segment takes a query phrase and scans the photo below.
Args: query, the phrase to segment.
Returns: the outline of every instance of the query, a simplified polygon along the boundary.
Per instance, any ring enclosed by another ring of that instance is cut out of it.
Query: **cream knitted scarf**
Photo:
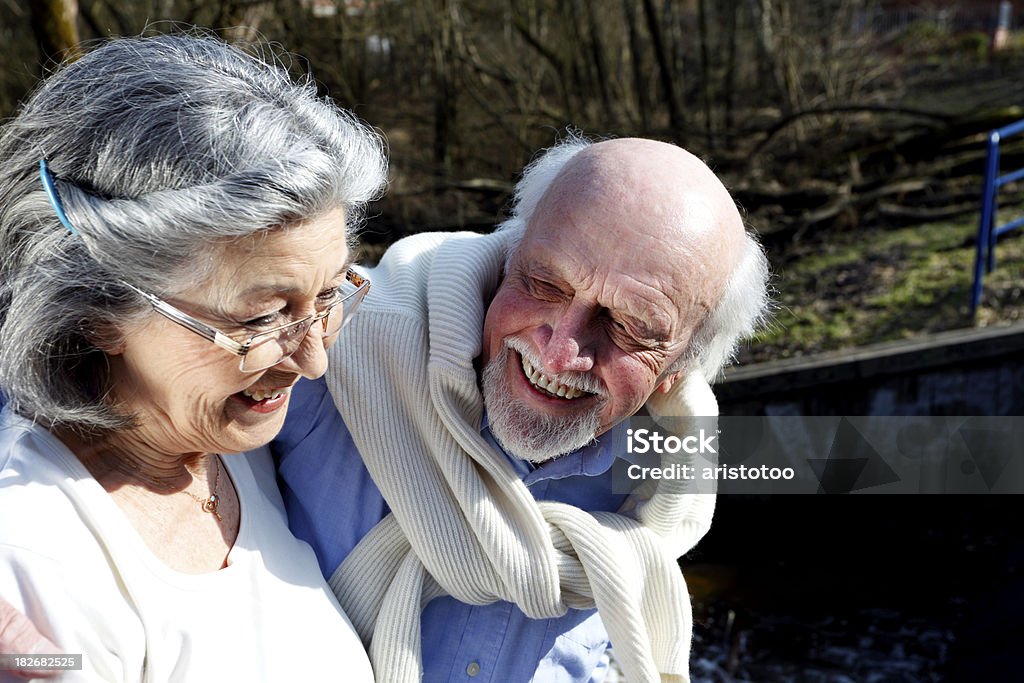
[[[529,618],[554,618],[573,608],[598,608],[626,677],[632,682],[687,681],[692,622],[689,595],[675,559],[692,548],[709,528],[715,496],[671,493],[673,482],[663,481],[644,495],[633,494],[619,514],[585,511],[562,503],[536,501],[502,454],[496,453],[480,434],[483,406],[473,362],[479,354],[486,305],[499,282],[507,237],[500,233],[484,236],[463,233],[418,235],[394,245],[371,273],[372,291],[333,353],[327,380],[331,393],[370,472],[392,510],[355,548],[330,579],[331,587],[369,649],[377,680],[388,683],[418,683],[421,677],[420,610],[429,600],[446,593],[467,604],[513,601]],[[704,379],[690,377],[653,409],[663,415],[717,415],[715,399]]]

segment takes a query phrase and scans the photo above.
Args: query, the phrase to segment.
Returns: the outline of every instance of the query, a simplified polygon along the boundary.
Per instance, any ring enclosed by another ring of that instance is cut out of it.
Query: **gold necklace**
[[[161,489],[169,493],[177,493],[187,495],[200,504],[201,510],[215,516],[218,521],[224,521],[218,509],[221,498],[218,494],[219,475],[221,466],[219,454],[214,454],[214,473],[209,497],[200,497],[187,490],[182,489],[176,490],[174,486],[164,482],[157,481],[143,474],[133,462],[127,465],[134,471],[128,475],[151,487]]]
[[[214,515],[220,521],[224,521],[218,510],[220,499],[217,493],[217,486],[219,481],[220,465],[220,459],[218,454],[213,454],[215,468],[212,485],[210,487],[210,495],[205,498],[198,496],[187,490],[178,491],[189,496],[199,503],[203,511]]]

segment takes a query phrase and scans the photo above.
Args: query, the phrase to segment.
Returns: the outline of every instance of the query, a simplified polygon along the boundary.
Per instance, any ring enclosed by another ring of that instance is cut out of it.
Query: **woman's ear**
[[[87,335],[88,340],[98,349],[102,351],[109,356],[115,356],[120,355],[124,352],[125,342],[125,337],[121,330],[114,324],[107,324],[90,331]]]

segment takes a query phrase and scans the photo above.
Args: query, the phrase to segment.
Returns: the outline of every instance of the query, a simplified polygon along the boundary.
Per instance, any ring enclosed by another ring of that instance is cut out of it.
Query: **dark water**
[[[1024,648],[1024,496],[949,496],[779,496],[760,499],[720,495],[713,531],[683,564],[694,599],[695,629],[692,668],[694,683],[734,681],[809,682],[1024,681],[1017,658]]]
[[[744,620],[737,624],[735,611],[717,609],[714,614],[706,614],[695,638],[695,656],[692,666],[694,683],[734,681],[808,681],[826,683],[918,681],[942,681],[954,636],[951,623],[939,624],[933,619],[908,616],[894,610],[868,609],[850,615],[816,617],[747,613]]]

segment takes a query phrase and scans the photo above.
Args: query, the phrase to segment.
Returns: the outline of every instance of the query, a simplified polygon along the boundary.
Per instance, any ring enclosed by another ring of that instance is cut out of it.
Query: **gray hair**
[[[767,258],[755,235],[747,229],[742,255],[729,277],[722,297],[697,329],[684,353],[662,373],[666,376],[694,364],[708,382],[713,382],[727,364],[733,361],[740,341],[755,334],[766,323],[770,305],[768,285],[770,274]],[[499,226],[498,230],[509,233],[505,267],[507,272],[512,258],[522,240],[533,214],[548,188],[574,156],[595,143],[577,134],[571,132],[566,139],[546,150],[526,167],[514,193],[510,217]]]
[[[0,383],[18,412],[43,422],[83,432],[99,432],[132,424],[103,400],[109,389],[106,355],[98,347],[124,323],[151,310],[145,300],[119,283],[120,279],[167,297],[212,275],[218,247],[245,236],[289,228],[339,207],[345,209],[350,235],[360,225],[366,203],[378,197],[386,183],[387,161],[381,136],[318,94],[312,82],[294,83],[285,70],[204,34],[112,40],[61,69],[44,81],[0,133]],[[65,210],[78,235],[65,231],[45,196],[38,169],[40,160],[46,158]]]

